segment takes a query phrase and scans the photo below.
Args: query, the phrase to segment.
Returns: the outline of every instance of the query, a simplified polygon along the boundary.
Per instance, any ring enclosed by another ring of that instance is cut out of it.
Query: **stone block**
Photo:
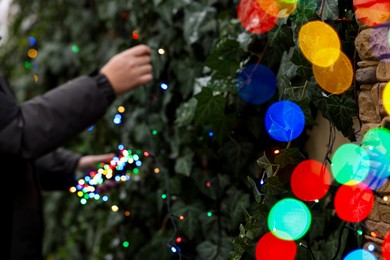
[[[377,238],[383,240],[384,237],[386,236],[390,229],[390,224],[370,220],[366,220],[365,223],[367,230],[369,236],[372,233],[370,232],[375,232],[377,236]]]
[[[365,61],[360,61],[357,63],[358,67],[363,68],[370,67],[374,67],[378,65],[380,63],[376,60],[363,60]]]
[[[390,224],[390,207],[387,205],[379,204],[379,211],[380,217],[383,222],[387,224]]]
[[[355,44],[356,50],[361,60],[382,60],[390,57],[390,46],[388,43],[388,31],[390,27],[390,23],[387,23],[373,28],[369,28],[361,31],[355,39]]]
[[[356,76],[355,74],[356,80],[356,81],[362,84],[368,84],[377,83],[378,81],[376,77],[376,75],[377,67],[368,67],[364,68],[361,68],[356,70]]]
[[[379,115],[380,114],[377,114],[375,105],[371,97],[371,93],[367,91],[363,91],[359,93],[358,101],[359,109],[359,116],[360,120],[364,123],[376,123],[380,124],[381,123],[381,119]]]
[[[360,86],[360,90],[370,90],[377,84],[363,84],[361,85]]]
[[[381,219],[379,213],[379,202],[377,202],[381,199],[377,198],[376,197],[375,201],[372,211],[371,210],[369,217],[368,215],[367,220],[369,220],[377,222],[381,221]]]
[[[378,86],[379,99],[378,102],[379,113],[382,118],[383,118],[389,115],[386,110],[384,106],[383,97],[383,91],[387,83],[379,83]]]
[[[385,59],[380,61],[377,67],[376,74],[376,78],[381,82],[386,82],[390,81],[390,59]]]

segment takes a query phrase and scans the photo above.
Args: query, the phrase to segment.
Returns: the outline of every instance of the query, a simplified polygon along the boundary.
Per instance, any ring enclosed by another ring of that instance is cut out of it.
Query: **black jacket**
[[[16,104],[4,78],[0,76],[0,166],[1,182],[4,186],[1,190],[3,211],[1,235],[3,241],[0,252],[0,259],[31,260],[42,259],[43,225],[43,219],[41,189],[47,189],[52,190],[65,189],[73,185],[75,169],[80,156],[59,148],[66,142],[93,124],[104,115],[106,110],[114,98],[114,93],[106,78],[100,74],[95,76],[83,76],[68,82],[42,95],[20,104]]]

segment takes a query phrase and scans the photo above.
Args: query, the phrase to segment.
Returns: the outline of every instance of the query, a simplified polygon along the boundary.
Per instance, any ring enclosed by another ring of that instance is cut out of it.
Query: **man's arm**
[[[152,80],[151,52],[150,48],[144,45],[140,45],[119,53],[109,60],[100,70],[101,74],[96,78],[85,76],[80,77],[52,90],[45,94],[23,103],[19,106],[12,102],[6,105],[15,113],[3,124],[3,130],[0,124],[0,154],[13,154],[27,158],[37,158],[56,149],[94,123],[103,116],[108,106],[116,94],[123,94],[135,88]],[[0,95],[0,103],[6,100],[6,96]],[[1,110],[0,116],[5,118]]]
[[[114,93],[108,82],[99,82],[99,80],[92,77],[83,76],[54,89],[43,95],[35,98],[20,105],[12,104],[8,104],[16,113],[11,122],[6,125],[0,133],[0,154],[13,154],[21,156],[25,158],[36,158],[56,149],[94,123],[103,116],[110,102],[114,98]],[[111,91],[112,96],[111,100],[107,97],[111,96],[104,93]]]

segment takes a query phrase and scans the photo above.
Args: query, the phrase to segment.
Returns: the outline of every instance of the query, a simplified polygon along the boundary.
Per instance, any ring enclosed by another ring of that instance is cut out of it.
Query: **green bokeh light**
[[[32,65],[33,64],[29,61],[25,61],[24,64],[25,68],[27,69],[31,69]]]
[[[298,200],[291,198],[287,198],[282,200],[281,200],[274,205],[271,210],[268,217],[268,227],[271,232],[277,237],[284,240],[295,240],[299,239],[306,234],[311,224],[312,217],[310,212],[307,206],[302,202]]]
[[[332,173],[337,182],[342,183],[340,184],[354,185],[363,181],[367,176],[370,170],[370,158],[368,154],[365,149],[355,144],[348,143],[341,146],[337,149],[333,156],[332,161],[331,167]]]
[[[129,242],[128,241],[124,241],[122,245],[123,245],[124,249],[125,248],[129,247]]]
[[[378,128],[373,128],[367,131],[363,137],[361,145],[364,148],[372,150],[374,148],[380,152],[388,156],[390,156],[390,132],[389,130],[385,128],[380,127]]]
[[[80,50],[78,46],[74,44],[71,46],[71,48],[74,53],[78,53]]]
[[[162,194],[161,197],[162,199],[166,199],[167,197],[167,195],[166,194]]]

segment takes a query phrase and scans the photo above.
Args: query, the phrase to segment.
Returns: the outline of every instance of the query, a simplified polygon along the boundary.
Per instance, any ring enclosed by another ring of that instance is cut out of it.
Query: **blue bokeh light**
[[[263,65],[259,64],[251,64],[243,69],[238,75],[237,78],[236,85],[240,98],[246,102],[253,105],[258,105],[263,104],[271,99],[274,95],[276,91],[277,85],[277,81],[275,76],[271,69]]]
[[[268,109],[266,113],[265,120],[265,126],[267,131],[271,137],[279,141],[288,142],[298,137],[302,132],[304,128],[305,122],[305,118],[304,114],[302,110],[298,105],[293,102],[289,101],[280,101],[271,105]]]
[[[359,259],[370,260],[377,260],[377,259],[373,254],[366,250],[362,249],[358,249],[349,253],[343,260],[355,260]]]

